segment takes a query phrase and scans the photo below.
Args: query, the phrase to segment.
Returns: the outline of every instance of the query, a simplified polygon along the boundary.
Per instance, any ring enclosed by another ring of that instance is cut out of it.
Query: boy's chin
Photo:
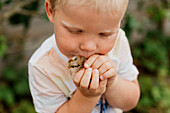
[[[78,55],[70,54],[62,54],[68,58],[72,58],[73,57]]]
[[[71,58],[75,56],[82,56],[78,54],[67,54],[66,56],[69,58]]]

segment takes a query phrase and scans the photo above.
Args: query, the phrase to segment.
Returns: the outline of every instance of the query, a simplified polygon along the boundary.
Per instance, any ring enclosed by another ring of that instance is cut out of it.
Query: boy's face
[[[112,48],[114,45],[117,36],[122,15],[112,16],[108,14],[103,12],[99,13],[96,12],[96,10],[90,7],[80,6],[82,7],[74,6],[65,6],[64,8],[56,10],[54,16],[52,17],[51,22],[54,23],[55,36],[58,47],[61,52],[62,53],[69,58],[74,56],[77,55],[83,56],[87,58],[92,55],[95,54],[105,54],[109,52]]]

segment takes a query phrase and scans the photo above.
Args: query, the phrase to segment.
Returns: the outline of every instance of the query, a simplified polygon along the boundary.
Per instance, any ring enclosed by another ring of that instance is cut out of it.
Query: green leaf
[[[18,81],[14,87],[15,91],[18,95],[25,95],[29,93],[29,89],[28,80],[26,79],[20,79],[22,80]]]
[[[0,93],[1,91],[0,96],[0,100],[3,101],[8,105],[12,105],[14,102],[14,95],[12,91],[9,87],[5,86],[0,86]]]
[[[166,112],[166,113],[170,113],[170,108],[168,108]]]
[[[140,105],[146,108],[148,108],[152,107],[154,103],[148,95],[144,95],[141,99],[139,103],[140,103]]]
[[[126,33],[127,37],[130,38],[130,36],[133,30],[137,28],[139,25],[139,23],[136,19],[136,18],[128,13],[126,13],[126,22],[124,28],[123,28]]]
[[[0,10],[2,8],[2,4],[0,0]]]
[[[0,35],[0,57],[2,57],[6,54],[7,50],[7,46],[6,41],[4,36]]]
[[[4,70],[4,74],[2,75],[4,75],[4,79],[8,80],[9,81],[13,82],[18,80],[18,75],[16,71],[16,69],[15,71],[12,67],[8,67]]]
[[[159,87],[157,86],[153,86],[151,90],[151,92],[153,99],[157,102],[159,102],[162,98],[161,91]]]
[[[149,94],[151,89],[153,85],[153,79],[147,75],[141,75],[141,77],[139,79],[140,86],[142,91],[142,94]]]
[[[29,101],[23,100],[19,103],[19,105],[11,112],[14,113],[36,113],[33,106]]]
[[[160,107],[161,107],[165,109],[169,108],[170,102],[170,88],[167,86],[161,86],[165,88],[162,88],[162,92],[163,96],[162,100],[160,102]]]

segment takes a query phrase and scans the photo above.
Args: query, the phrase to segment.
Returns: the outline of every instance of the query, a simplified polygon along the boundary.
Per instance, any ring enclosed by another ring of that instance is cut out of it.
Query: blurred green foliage
[[[154,109],[155,112],[158,113],[169,113],[170,109],[169,104],[170,106],[170,88],[168,82],[168,80],[164,79],[163,80],[159,79],[155,79],[155,77],[148,75],[142,75],[139,80],[141,88],[141,98],[137,107],[136,110],[140,112],[141,113],[152,113],[151,111]]]
[[[34,113],[33,105],[32,105],[30,100],[31,100],[29,88],[28,83],[27,72],[26,67],[20,68],[18,69],[14,66],[9,66],[4,69],[4,71],[0,74],[4,75],[0,78],[0,103],[2,103],[4,104],[0,104],[0,111],[1,113],[5,112],[12,113]],[[22,112],[19,112],[20,111]],[[31,111],[33,112],[30,112]]]
[[[31,17],[30,15],[26,15],[18,13],[17,13],[13,15],[9,18],[9,21],[10,23],[15,25],[22,24],[23,24],[25,28],[28,28],[29,26],[29,24]],[[36,1],[24,7],[23,8],[23,9],[31,11],[36,11],[38,8],[38,4],[39,6],[38,1]]]
[[[151,29],[148,29],[144,27],[145,25],[139,21],[133,16],[130,13],[126,14],[126,23],[124,28],[126,32],[129,37],[129,41],[131,41],[130,37],[132,36],[133,29],[137,29],[138,33],[143,34],[143,40],[134,45],[133,44],[132,53],[134,58],[134,62],[140,71],[139,80],[140,85],[141,89],[141,97],[139,102],[137,106],[132,112],[143,113],[170,113],[170,45],[169,47],[170,41],[170,36],[166,35],[163,30],[163,28],[165,20],[170,20],[169,11],[170,5],[168,5],[163,2],[156,2],[148,7],[145,12],[146,12],[146,16],[149,20],[146,24],[150,23],[154,25],[155,27]],[[143,1],[140,1],[140,5],[141,3]]]
[[[137,20],[131,15],[128,13],[127,12],[125,16],[126,20],[126,25],[124,26],[124,30],[126,33],[127,38],[129,39],[131,37],[131,33],[132,33],[134,29],[138,28],[139,24]]]
[[[169,57],[170,53],[170,48],[168,48],[170,41],[170,37],[166,37],[161,31],[148,31],[147,35],[146,33],[146,37],[143,41],[143,42],[134,47],[133,53],[135,58],[139,60],[140,61],[139,64],[143,70],[145,70],[149,72],[154,73],[158,76],[165,76],[169,74],[170,74],[169,70],[170,68],[170,61]]]
[[[0,10],[2,8],[2,4],[0,0]]]
[[[8,52],[8,47],[12,45],[7,42],[12,42],[11,40],[9,41],[9,39],[4,35],[0,34],[0,64],[2,60],[2,62],[5,67],[0,73],[0,113],[35,113],[35,109],[34,109],[32,101],[32,98],[30,94],[28,81],[27,64],[21,67],[18,66],[18,62],[21,62],[24,58],[24,56],[17,57],[19,56],[15,55],[17,56],[10,56],[10,54]],[[28,27],[29,28],[30,21],[32,17],[32,15],[26,15],[18,13],[15,13],[8,19],[9,23],[13,25],[23,25],[26,31]],[[35,2],[33,2],[23,7],[24,10],[30,11],[34,11],[38,10],[39,2],[35,0]],[[7,5],[11,5],[14,0],[5,0],[4,2],[0,1],[0,10],[5,6]],[[11,58],[15,60],[9,61],[11,62],[7,61]],[[20,51],[20,53],[21,55],[23,51]],[[18,39],[12,39],[15,40],[20,40]]]
[[[147,15],[143,15],[150,20],[146,24],[150,23],[155,25],[156,27],[149,29],[145,28],[145,25],[142,23],[130,13],[126,13],[125,18],[126,22],[125,23],[124,29],[129,40],[131,40],[132,33],[136,30],[141,34],[143,34],[143,40],[139,42],[132,46],[132,52],[134,59],[135,64],[138,68],[140,72],[139,79],[141,90],[141,97],[139,102],[136,108],[130,112],[137,113],[170,113],[170,45],[169,47],[170,41],[170,36],[165,35],[163,29],[164,22],[166,19],[170,19],[170,13],[169,15],[170,7],[170,3],[165,0],[160,1],[150,5],[143,11]],[[35,113],[29,89],[28,81],[27,64],[21,68],[17,68],[18,62],[23,60],[22,56],[11,62],[5,63],[5,67],[1,73],[0,71],[0,113]],[[29,28],[30,21],[33,16],[16,13],[9,18],[9,22],[13,25],[17,25],[22,24],[26,29]],[[11,57],[16,57],[14,56],[9,56],[8,51],[8,43],[6,36],[0,34],[0,61],[5,62]],[[36,1],[24,7],[25,10],[34,11],[38,10],[38,1]],[[5,2],[0,1],[0,11],[4,5],[10,4],[14,0],[5,0]],[[139,4],[138,10],[142,10],[145,5],[144,1],[139,1],[138,6]]]
[[[0,57],[4,57],[5,54],[7,50],[7,46],[5,37],[2,35],[0,35]]]

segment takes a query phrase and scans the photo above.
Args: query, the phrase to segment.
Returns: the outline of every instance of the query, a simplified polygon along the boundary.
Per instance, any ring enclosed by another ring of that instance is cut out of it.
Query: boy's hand
[[[97,69],[99,70],[100,80],[104,80],[108,79],[107,82],[107,87],[108,87],[113,83],[115,79],[117,74],[116,67],[114,63],[110,58],[105,55],[99,55],[95,54],[88,58],[89,59],[85,62],[84,67],[87,68],[91,67],[93,69]]]
[[[102,81],[100,81],[99,76],[99,71],[96,69],[93,70],[92,68],[86,68],[88,69],[82,68],[84,69],[79,70],[75,75],[73,79],[74,82],[77,87],[81,92],[84,96],[89,97],[101,96],[105,91],[106,89],[107,79]]]

